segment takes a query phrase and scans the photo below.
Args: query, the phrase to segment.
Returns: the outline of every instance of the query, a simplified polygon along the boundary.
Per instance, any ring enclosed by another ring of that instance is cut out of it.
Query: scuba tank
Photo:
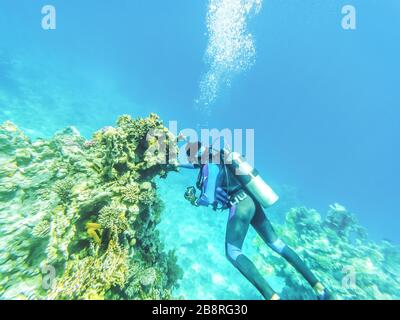
[[[265,208],[269,208],[278,201],[279,197],[266,182],[262,179],[257,170],[252,167],[240,154],[236,152],[232,152],[226,149],[222,149],[221,154],[222,160],[228,169],[235,177],[246,190]]]

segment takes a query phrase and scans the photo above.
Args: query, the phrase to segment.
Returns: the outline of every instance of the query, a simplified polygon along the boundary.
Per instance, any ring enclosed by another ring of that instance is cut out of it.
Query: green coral
[[[136,204],[139,202],[141,194],[140,192],[140,188],[139,184],[135,183],[136,184],[131,184],[125,187],[122,191],[122,200],[131,204]]]
[[[140,283],[145,287],[151,286],[152,285],[156,282],[157,278],[157,274],[155,269],[153,268],[149,268],[145,270],[144,271],[140,276]]]
[[[357,220],[355,216],[351,213],[347,211],[344,207],[336,203],[336,204],[330,206],[330,209],[324,222],[324,225],[331,230],[335,231],[337,235],[341,238],[345,239],[349,238],[352,233],[358,236],[363,239],[367,238],[366,230],[357,224]]]
[[[105,128],[94,135],[94,140],[102,152],[100,165],[103,177],[107,180],[115,180],[129,172],[133,179],[139,179],[141,175],[149,178],[156,176],[162,170],[167,168],[168,158],[176,159],[178,152],[178,148],[176,144],[176,137],[165,128],[157,115],[152,114],[146,119],[140,118],[133,120],[130,116],[126,115],[119,118],[116,128],[112,127]],[[154,148],[154,137],[163,142],[158,148]]]
[[[54,189],[55,193],[59,196],[60,200],[62,203],[66,203],[70,201],[72,196],[72,189],[74,186],[72,179],[64,179],[66,180],[61,180],[56,183],[54,187]]]
[[[55,288],[49,293],[49,299],[83,299],[87,300],[98,299],[104,299],[109,289],[115,286],[122,288],[126,282],[126,277],[128,270],[128,251],[120,248],[117,243],[111,241],[105,254],[101,256],[89,256],[80,260],[81,259],[72,260],[68,262],[64,273],[62,277],[58,279]]]
[[[128,221],[126,215],[126,207],[122,205],[115,203],[110,204],[112,205],[107,206],[100,210],[99,215],[98,222],[101,226],[101,227],[109,229],[114,231],[118,233],[121,233],[128,229],[129,225],[128,226]]]
[[[76,233],[76,226],[70,222],[74,221],[75,213],[73,209],[65,209],[64,207],[58,206],[52,214],[52,218],[50,232],[50,239],[47,248],[47,257],[49,263],[55,263],[64,260],[68,260],[69,256],[69,246]]]
[[[155,202],[155,191],[152,186],[150,182],[145,182],[140,185],[136,183],[128,185],[122,190],[122,197],[123,201],[133,205],[137,204],[150,205]]]
[[[150,182],[145,182],[140,185],[140,189],[141,191],[139,200],[141,204],[148,205],[148,206],[153,205],[156,201],[156,195],[152,185]]]
[[[32,142],[14,125],[8,121],[0,127],[0,298],[9,299],[23,298],[34,299],[127,299],[173,298],[171,292],[177,281],[172,271],[179,268],[164,250],[156,228],[160,218],[162,207],[153,178],[166,175],[175,168],[161,159],[161,155],[168,157],[177,153],[176,138],[162,124],[161,120],[154,114],[146,118],[133,119],[129,116],[120,116],[115,127],[107,127],[95,133],[91,142],[82,138],[75,128],[71,127],[59,132],[51,139],[42,139]],[[42,275],[40,271],[42,265],[52,265],[56,270],[56,285],[50,292],[41,288]],[[164,141],[168,141],[169,147],[161,152],[148,151],[161,139],[159,133],[155,141],[153,132],[164,132]],[[140,290],[128,290],[138,285]]]
[[[400,274],[398,266],[400,261],[400,248],[385,242],[380,244],[369,240],[364,229],[358,223],[354,215],[342,206],[336,204],[331,206],[325,219],[315,210],[302,207],[292,209],[287,213],[284,225],[276,224],[277,234],[299,254],[316,274],[323,284],[329,288],[337,299],[400,299]],[[287,262],[267,248],[260,238],[256,237],[254,241],[257,248],[258,254],[254,257],[257,267],[267,275],[281,277],[287,284],[280,296],[289,299],[313,299],[314,295],[301,276],[291,268],[287,268]],[[349,275],[354,275],[354,283],[349,280]]]
[[[32,231],[32,235],[37,238],[44,238],[48,236],[50,232],[50,221],[46,220],[48,219],[43,219],[36,225]]]

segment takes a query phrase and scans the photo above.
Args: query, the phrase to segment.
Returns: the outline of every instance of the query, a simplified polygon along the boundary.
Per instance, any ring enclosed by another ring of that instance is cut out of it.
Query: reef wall
[[[331,206],[325,219],[315,210],[302,207],[292,209],[287,213],[284,225],[276,224],[276,230],[280,237],[302,257],[317,276],[332,293],[335,299],[355,299],[359,300],[392,299],[400,299],[400,248],[386,241],[379,243],[369,240],[366,230],[359,225],[354,215],[342,206],[337,204]],[[316,299],[311,289],[299,274],[285,261],[266,246],[258,236],[253,240],[257,250],[254,260],[263,273],[269,276],[276,276],[285,280],[285,286],[281,294],[284,299]]]
[[[157,187],[153,180],[157,177],[166,177],[169,170],[175,170],[175,166],[159,160],[177,152],[175,138],[163,125],[158,116],[152,114],[147,119],[134,119],[129,116],[123,116],[118,119],[116,127],[107,127],[95,133],[92,140],[87,141],[72,127],[56,134],[52,139],[32,141],[10,121],[0,126],[0,299],[170,299],[181,273],[174,251],[165,252],[156,227],[160,220],[163,204],[157,194]],[[162,139],[167,139],[169,148],[156,148]]]

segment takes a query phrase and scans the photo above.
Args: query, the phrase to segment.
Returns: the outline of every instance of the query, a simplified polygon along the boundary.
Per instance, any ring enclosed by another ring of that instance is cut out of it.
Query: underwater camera
[[[187,187],[187,189],[184,195],[185,199],[189,201],[192,205],[196,205],[196,188],[193,186],[189,186],[191,187]]]

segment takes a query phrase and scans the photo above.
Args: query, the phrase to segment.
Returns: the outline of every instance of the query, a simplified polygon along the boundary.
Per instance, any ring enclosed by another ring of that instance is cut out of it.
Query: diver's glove
[[[192,187],[188,187],[184,195],[185,199],[187,200],[193,205],[198,207],[199,205],[197,204],[196,191],[195,187],[191,186]]]
[[[318,282],[314,287],[315,293],[316,291],[317,299],[320,300],[334,300],[333,296],[331,294],[322,284]]]

